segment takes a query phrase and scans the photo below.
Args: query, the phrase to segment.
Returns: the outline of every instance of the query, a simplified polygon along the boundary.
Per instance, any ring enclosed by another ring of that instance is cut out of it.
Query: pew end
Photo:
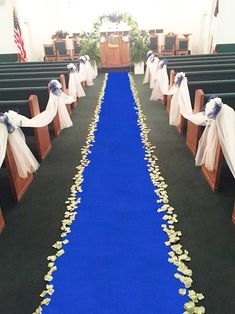
[[[221,171],[223,155],[222,150],[219,144],[218,144],[216,152],[215,161],[215,168],[213,171],[209,171],[205,166],[204,164],[202,167],[202,172],[207,181],[211,188],[213,192],[218,191],[219,184]]]
[[[18,202],[20,201],[33,179],[33,175],[31,174],[27,174],[29,175],[25,178],[21,178],[18,174],[17,168],[16,165],[9,143],[8,142],[7,147],[5,161],[6,166],[8,173],[9,178],[12,191],[14,199]]]
[[[38,128],[34,128],[35,139],[37,147],[39,159],[42,160],[46,158],[49,153],[51,149],[51,143],[50,139],[48,125],[44,127]],[[31,114],[32,118],[33,117],[40,113],[40,109],[38,99],[39,98],[35,95],[31,95],[29,98],[29,107]]]
[[[65,94],[69,95],[69,91],[66,85],[65,77],[64,74],[62,74],[59,76],[59,80],[62,86],[62,90]],[[71,104],[66,104],[67,109],[70,115],[71,115],[72,111],[71,112],[71,108],[75,108],[73,104],[75,104],[73,103]]]
[[[198,126],[191,122],[192,121],[187,121],[186,143],[186,144],[193,155],[194,156],[196,155],[198,143],[201,136],[202,128],[201,126]],[[203,108],[204,102],[204,93],[202,89],[198,89],[195,93],[194,104],[194,108],[193,113],[195,114],[201,112]]]
[[[0,210],[0,234],[1,234],[5,227],[5,222],[2,214],[1,207]]]
[[[58,111],[52,122],[54,130],[55,137],[58,137],[60,135],[61,131],[61,127],[59,118]],[[50,87],[48,83],[48,94],[50,94]]]
[[[174,84],[175,75],[175,71],[172,69],[171,68],[170,72],[169,87],[171,88]],[[167,98],[167,111],[170,112],[170,107],[172,96],[173,95],[168,95],[166,96]]]
[[[232,221],[234,225],[235,223],[235,200],[234,202],[232,216]]]

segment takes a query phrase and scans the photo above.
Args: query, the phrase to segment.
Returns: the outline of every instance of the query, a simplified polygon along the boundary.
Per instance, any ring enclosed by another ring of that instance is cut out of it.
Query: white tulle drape
[[[24,135],[20,128],[21,127],[31,127],[35,128],[39,127],[43,127],[49,124],[54,118],[58,111],[61,128],[62,129],[70,127],[73,125],[66,107],[66,104],[74,102],[74,98],[69,96],[62,92],[60,96],[54,95],[51,91],[50,94],[46,109],[42,112],[34,117],[30,119],[13,111],[10,110],[4,114],[6,114],[10,122],[15,128],[14,132],[9,134],[6,126],[2,123],[0,123],[0,167],[1,167],[6,154],[7,141],[8,141],[16,164],[19,176],[23,178],[27,177],[27,173],[35,172],[38,168],[39,164],[30,150],[25,141]]]
[[[176,126],[179,124],[180,113],[185,118],[197,125],[201,125],[206,126],[204,131],[200,139],[195,160],[197,165],[205,165],[208,170],[213,171],[215,168],[215,157],[218,143],[220,144],[226,161],[234,177],[235,177],[235,112],[232,108],[225,104],[223,104],[221,109],[216,118],[212,119],[204,112],[193,114],[189,92],[187,78],[184,77],[179,87],[174,86],[174,91],[171,103],[169,123]]]
[[[193,119],[189,119],[193,122],[198,125],[202,124],[206,126],[202,135],[199,142],[196,157],[195,156],[196,165],[205,165],[208,170],[213,171],[215,168],[215,159],[218,142],[220,144],[224,157],[235,179],[235,112],[232,108],[225,104],[223,104],[221,109],[215,119],[210,119],[202,113],[197,114],[193,115]]]
[[[159,59],[156,57],[155,56],[153,60],[151,55],[147,60],[146,63],[146,69],[144,78],[143,83],[144,84],[150,82],[150,88],[153,88],[154,85],[155,75],[158,68],[158,65]]]
[[[75,98],[77,97],[80,98],[86,96],[80,81],[79,72],[70,72],[69,75],[69,82],[68,87],[69,91],[69,95]]]
[[[166,65],[163,65],[163,67],[158,68],[154,76],[154,83],[151,95],[150,100],[158,100],[163,98],[163,95],[167,95],[168,93],[169,86],[169,82]]]
[[[86,80],[87,86],[92,86],[94,85],[93,80],[94,75],[94,71],[89,60],[86,60],[85,67],[86,76]]]

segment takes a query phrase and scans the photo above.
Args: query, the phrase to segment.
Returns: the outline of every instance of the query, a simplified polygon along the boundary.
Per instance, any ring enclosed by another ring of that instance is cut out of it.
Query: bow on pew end
[[[0,114],[0,167],[1,167],[6,154],[7,142],[9,143],[17,168],[18,173],[20,177],[25,178],[27,177],[28,173],[33,173],[39,168],[39,164],[27,145],[25,139],[25,137],[20,127],[32,127],[34,128],[43,127],[51,123],[58,111],[61,127],[61,129],[73,126],[65,104],[74,102],[74,98],[69,96],[62,92],[61,85],[58,81],[54,80],[49,83],[50,91],[49,99],[45,110],[34,117],[30,119],[11,110]]]

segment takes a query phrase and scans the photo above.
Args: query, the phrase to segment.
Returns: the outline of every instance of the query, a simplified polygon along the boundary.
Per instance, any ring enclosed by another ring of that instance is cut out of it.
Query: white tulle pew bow
[[[169,80],[167,72],[167,60],[165,59],[158,62],[158,68],[155,74],[154,79],[154,84],[150,100],[158,100],[163,98],[163,95],[170,95],[174,93],[172,92],[169,93]]]
[[[214,168],[216,152],[218,144],[220,144],[224,157],[234,177],[235,177],[235,112],[232,108],[225,104],[223,104],[221,98],[213,98],[207,103],[205,108],[205,112],[200,113],[193,115],[192,119],[189,120],[198,125],[202,124],[206,126],[202,135],[199,142],[196,157],[195,156],[196,165],[205,165],[208,170],[213,171],[215,167]]]
[[[235,177],[235,113],[233,109],[227,105],[222,103],[221,98],[215,98],[211,100],[206,104],[205,111],[195,114],[193,114],[191,102],[188,88],[187,79],[182,71],[175,76],[175,83],[172,89],[173,95],[171,102],[169,121],[170,125],[178,126],[180,119],[180,114],[185,118],[197,125],[202,125],[206,127],[200,139],[195,160],[197,165],[205,165],[208,170],[213,171],[215,162],[216,151],[218,143],[220,144],[226,161],[234,177]]]
[[[61,127],[63,129],[72,126],[72,122],[68,113],[66,106],[67,103],[72,103],[74,99],[63,93],[61,89],[61,85],[58,81],[54,80],[50,82],[50,93],[48,102],[45,111],[44,111],[30,119],[11,110],[0,114],[0,167],[1,167],[6,154],[7,143],[8,141],[17,167],[19,176],[23,178],[27,177],[27,174],[34,172],[39,168],[39,164],[30,150],[25,141],[24,135],[20,128],[21,127],[31,127],[35,128],[39,127],[43,127],[49,124],[54,118],[58,111]]]
[[[146,69],[144,78],[143,83],[144,84],[150,82],[150,88],[152,89],[154,86],[155,74],[158,68],[158,64],[159,60],[154,54],[153,51],[149,51],[147,54],[148,60],[147,58],[146,65]]]
[[[81,83],[79,73],[75,64],[71,63],[67,65],[67,66],[69,73],[69,82],[68,86],[69,90],[69,95],[75,98],[80,97],[78,98],[86,96],[82,86]]]

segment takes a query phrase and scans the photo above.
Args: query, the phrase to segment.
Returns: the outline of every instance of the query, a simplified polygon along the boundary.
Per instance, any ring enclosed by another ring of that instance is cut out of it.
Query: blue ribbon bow
[[[160,69],[162,69],[164,65],[167,65],[168,64],[168,60],[164,58],[161,62],[160,65]]]
[[[182,75],[178,76],[176,81],[175,84],[177,87],[180,87],[181,83],[184,78],[184,77],[185,76]]]
[[[50,81],[49,85],[50,87],[50,91],[51,89],[52,93],[56,95],[56,96],[60,96],[62,92],[60,88],[57,86],[56,82]]]
[[[14,132],[15,130],[14,126],[10,123],[8,116],[2,113],[0,113],[0,118],[3,123],[7,128],[8,133],[10,134]]]

